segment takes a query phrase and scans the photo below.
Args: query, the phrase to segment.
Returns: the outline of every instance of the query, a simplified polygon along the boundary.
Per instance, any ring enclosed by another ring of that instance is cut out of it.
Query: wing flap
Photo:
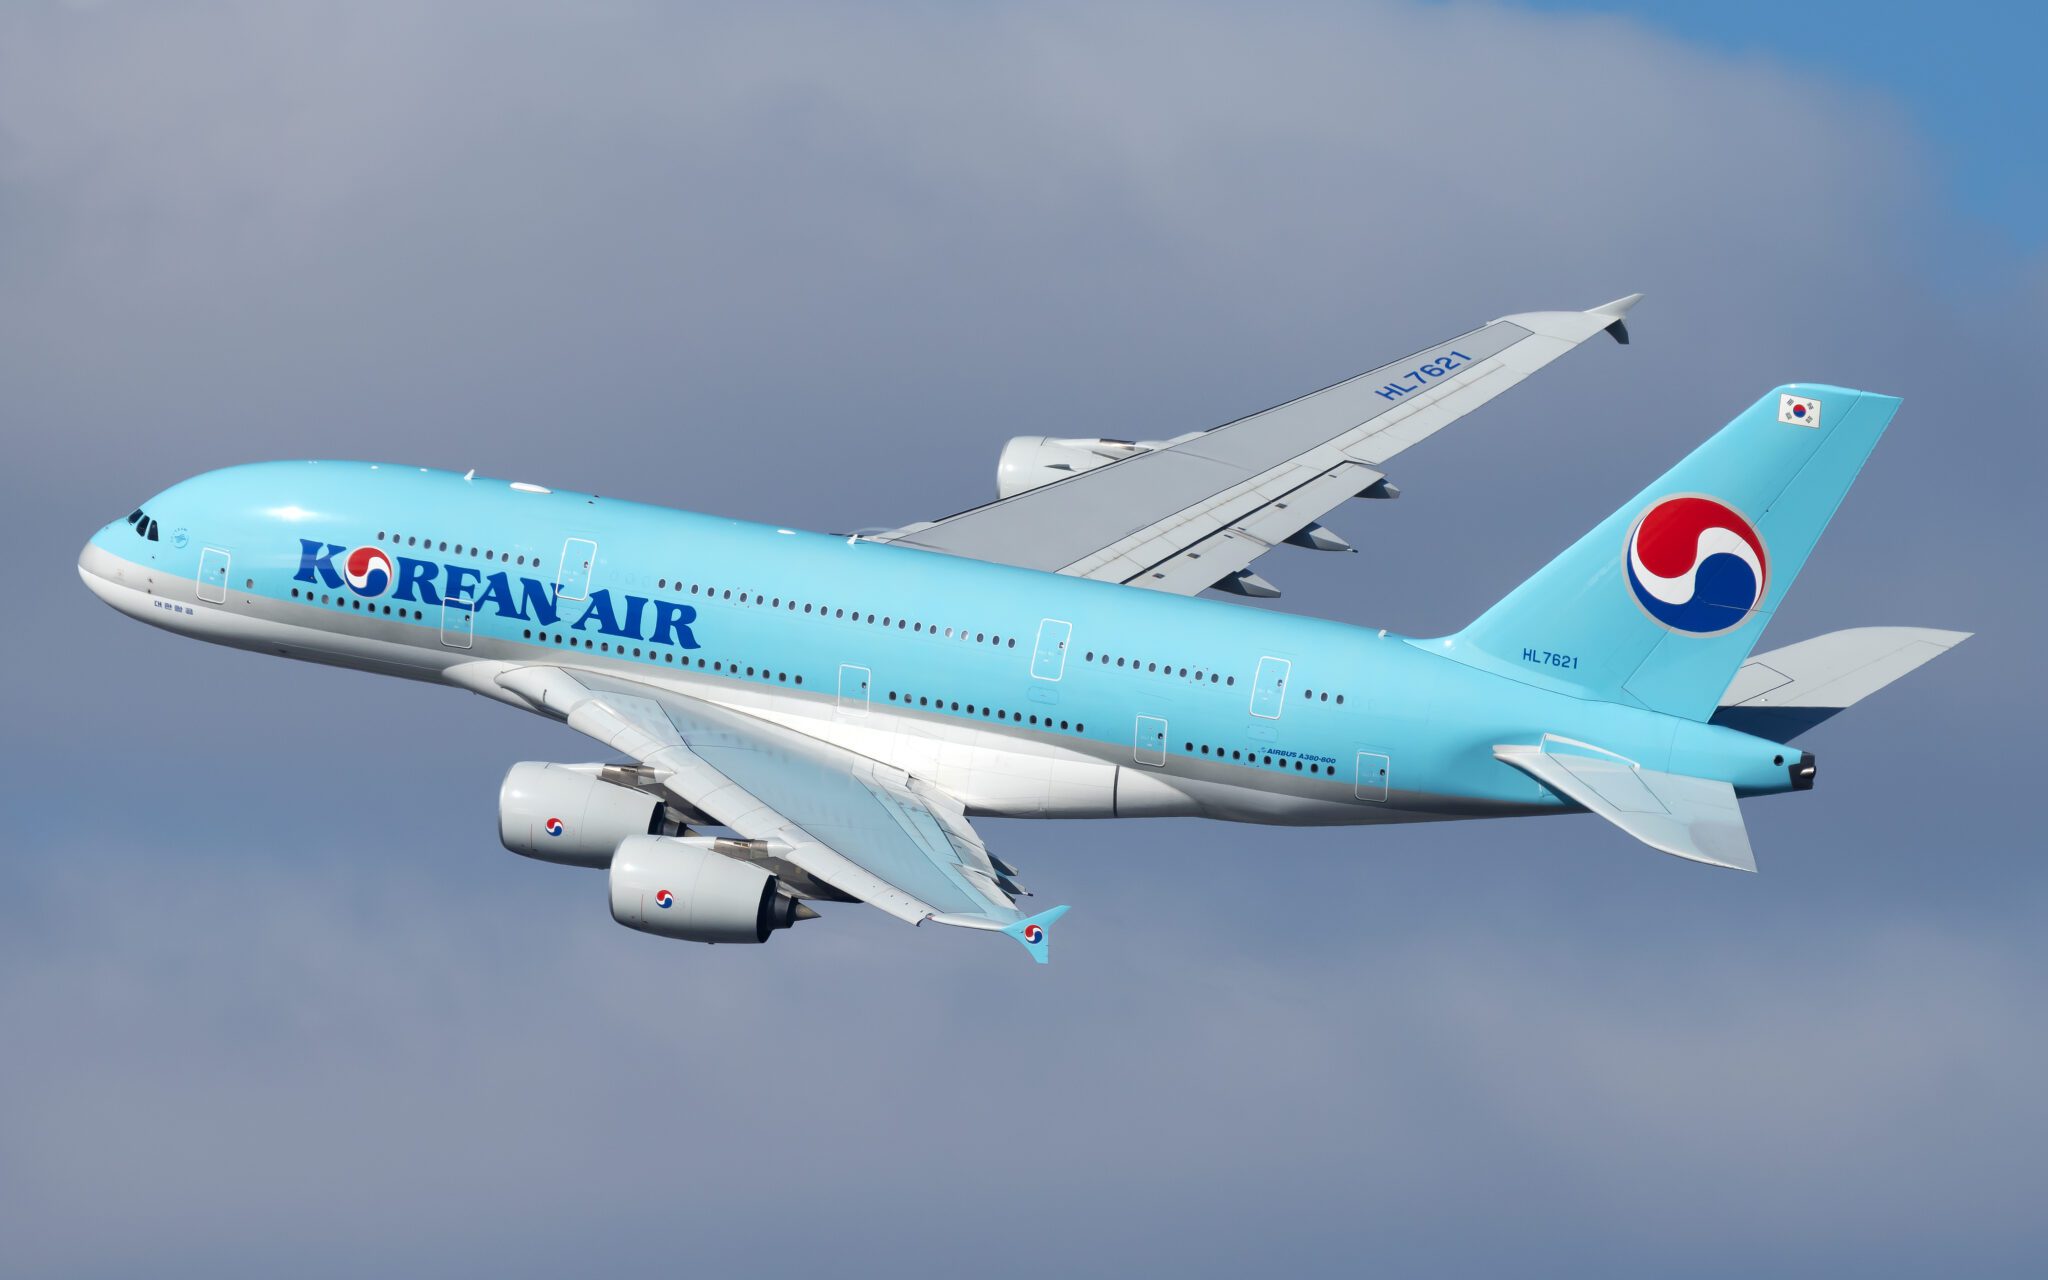
[[[1733,787],[1728,782],[1641,769],[1632,762],[1606,752],[1585,755],[1548,749],[1547,743],[1533,746],[1495,746],[1494,757],[1519,769],[1563,797],[1600,816],[1651,848],[1696,862],[1754,872],[1755,861]]]
[[[1310,465],[1282,468],[1164,524],[1145,543],[1115,554],[1105,553],[1072,567],[1075,576],[1112,579],[1151,589],[1191,595],[1248,566],[1259,556],[1316,521],[1318,517],[1383,478],[1383,474],[1357,463],[1342,461],[1324,471]]]

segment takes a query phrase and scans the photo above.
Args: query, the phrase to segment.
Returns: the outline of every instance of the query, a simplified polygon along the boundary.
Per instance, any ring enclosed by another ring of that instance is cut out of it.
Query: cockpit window
[[[135,525],[144,518],[144,513],[139,507],[127,517],[127,523],[132,526]]]
[[[148,516],[143,509],[138,508],[127,517],[127,522],[139,536],[149,541],[159,541],[159,528],[156,520]]]
[[[148,523],[147,540],[154,542],[159,541],[159,529],[158,522],[153,518],[149,518]]]

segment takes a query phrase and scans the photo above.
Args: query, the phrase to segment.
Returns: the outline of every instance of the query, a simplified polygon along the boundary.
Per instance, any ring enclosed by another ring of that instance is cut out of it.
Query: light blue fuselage
[[[239,466],[191,478],[144,504],[142,521],[109,523],[87,546],[80,567],[95,590],[131,616],[215,642],[466,687],[473,664],[545,663],[607,670],[776,718],[939,781],[977,812],[1030,816],[1192,815],[1283,824],[1367,823],[1562,811],[1572,807],[1490,753],[1496,744],[1538,742],[1546,733],[1596,744],[1653,770],[1729,780],[1745,796],[1788,790],[1787,748],[1725,728],[1577,696],[1456,661],[1440,642],[913,550],[419,468],[343,461]],[[370,573],[351,585],[349,555],[363,547]]]

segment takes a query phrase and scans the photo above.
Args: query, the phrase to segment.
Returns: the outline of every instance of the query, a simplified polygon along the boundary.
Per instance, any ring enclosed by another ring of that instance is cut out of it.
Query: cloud
[[[562,1258],[570,1240],[615,1239],[608,1265],[630,1274],[672,1261],[793,1268],[826,1246],[928,1270],[1029,1218],[1054,1225],[1066,1256],[1220,1274],[1270,1249],[1305,1266],[1355,1248],[1497,1266],[1518,1255],[1510,1238],[1442,1239],[1472,1214],[1544,1236],[1544,1223],[1596,1224],[1615,1260],[1727,1256],[1729,1223],[1759,1255],[1822,1253],[1856,1236],[1892,1242],[1911,1218],[1939,1245],[2008,1243],[2029,1196],[1956,1185],[1942,1169],[2024,1170],[2042,1114],[2030,1084],[2045,1047],[2030,1010],[2041,969],[1963,934],[1906,924],[1836,928],[1821,959],[1784,934],[1741,948],[1688,939],[1607,970],[1570,937],[1506,939],[1444,920],[1405,929],[1380,912],[1302,958],[1210,947],[1163,916],[1075,946],[1050,984],[1018,983],[1017,957],[831,924],[810,925],[786,949],[664,947],[600,923],[598,876],[543,870],[549,884],[456,895],[430,868],[387,867],[370,880],[337,855],[302,864],[250,861],[230,876],[190,879],[174,860],[88,852],[26,894],[11,874],[0,1015],[36,1032],[36,1052],[10,1055],[3,1089],[11,1233],[33,1270],[59,1269],[86,1237],[109,1267],[331,1254],[334,1271],[375,1259]],[[998,1249],[985,1264],[999,1274],[1040,1269],[1044,1251]]]
[[[2015,1270],[2038,1250],[2041,872],[2025,780],[2041,611],[2026,575],[2042,449],[2017,385],[2048,303],[2043,267],[1964,240],[1927,192],[1925,147],[1893,104],[1765,63],[1708,56],[1625,23],[1469,5],[878,8],[17,6],[0,18],[0,378],[17,452],[0,517],[25,549],[5,794],[15,848],[0,877],[0,1233],[33,1270],[560,1271],[570,1267],[1038,1271],[1449,1270]],[[1982,636],[1816,738],[1822,789],[1751,807],[1764,875],[1720,878],[1631,848],[1593,820],[1297,833],[1192,824],[989,824],[990,840],[1073,913],[1052,966],[845,909],[760,949],[664,946],[611,925],[595,877],[522,863],[494,849],[489,797],[511,760],[585,755],[559,728],[459,695],[182,644],[113,618],[72,581],[71,556],[93,527],[186,473],[266,455],[401,458],[826,529],[901,523],[977,502],[1009,433],[1171,434],[1239,415],[1505,311],[1591,304],[1642,288],[1634,346],[1585,350],[1400,464],[1407,499],[1336,517],[1364,556],[1275,555],[1286,607],[1418,633],[1459,626],[1769,385],[1812,376],[1906,393],[1908,407],[1809,567],[1768,643],[1862,622],[1961,625]]]

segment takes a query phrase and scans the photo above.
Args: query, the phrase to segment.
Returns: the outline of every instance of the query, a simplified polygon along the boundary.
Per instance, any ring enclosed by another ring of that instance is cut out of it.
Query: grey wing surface
[[[1734,788],[1724,781],[1642,769],[1633,762],[1608,754],[1551,753],[1542,744],[1495,746],[1494,757],[1521,770],[1566,799],[1603,818],[1649,847],[1692,861],[1751,872],[1757,868]]]
[[[1023,891],[989,855],[958,802],[943,791],[890,766],[754,716],[636,681],[549,666],[512,667],[495,676],[498,687],[647,767],[655,781],[687,810],[699,811],[824,885],[915,924],[928,920],[999,930],[1024,918],[1013,902]]]
[[[1911,627],[1866,627],[1838,631],[1752,656],[1738,669],[1711,722],[1787,743],[1969,638],[1970,633]]]
[[[1389,493],[1378,466],[1480,406],[1603,330],[1627,342],[1623,319],[1639,294],[1588,311],[1528,313],[1510,316],[1282,405],[945,518],[893,530],[873,540],[1186,595],[1238,578],[1258,556],[1301,532],[1349,497]]]

